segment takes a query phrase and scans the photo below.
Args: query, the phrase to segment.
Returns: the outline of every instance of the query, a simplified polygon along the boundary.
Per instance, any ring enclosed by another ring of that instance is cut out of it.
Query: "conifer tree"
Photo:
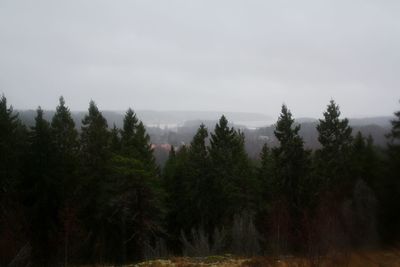
[[[0,100],[0,202],[4,194],[10,193],[18,183],[18,181],[21,177],[21,173],[22,165],[21,165],[23,153],[25,151],[26,141],[26,128],[23,126],[18,118],[18,114],[14,113],[12,106],[8,107],[6,98],[3,94]]]
[[[81,134],[81,158],[82,188],[80,197],[82,201],[81,217],[86,227],[87,232],[91,234],[85,245],[88,249],[86,257],[91,261],[95,261],[96,259],[105,257],[106,253],[106,236],[107,222],[106,218],[108,209],[109,193],[107,186],[110,174],[110,168],[111,152],[109,148],[109,132],[107,128],[107,122],[98,109],[94,101],[90,101],[88,113],[82,121]],[[96,245],[96,249],[91,249]]]
[[[301,208],[301,193],[304,189],[309,167],[309,152],[304,150],[304,143],[300,135],[299,136],[300,125],[296,125],[291,113],[287,108],[286,105],[283,105],[279,119],[278,119],[274,133],[279,143],[278,147],[273,148],[272,153],[274,165],[274,189],[277,193],[282,195],[277,197],[283,197],[293,205],[297,209]]]
[[[72,190],[76,185],[79,146],[78,139],[78,133],[75,128],[75,124],[71,116],[70,110],[65,105],[64,97],[60,97],[58,106],[57,106],[55,114],[52,119],[51,126],[51,132],[54,144],[59,178],[63,186],[63,190],[66,198],[71,197]]]
[[[276,128],[274,132],[275,136],[279,142],[279,146],[272,149],[273,165],[273,177],[270,186],[272,202],[271,211],[272,232],[269,234],[278,236],[276,246],[280,249],[298,249],[302,247],[300,232],[301,232],[302,212],[305,211],[309,203],[307,190],[309,181],[309,152],[305,151],[303,141],[299,133],[300,125],[296,125],[291,113],[285,105],[282,105],[281,113],[276,124]],[[290,247],[286,247],[288,243]]]
[[[64,264],[67,265],[69,257],[70,236],[73,229],[71,229],[71,221],[76,220],[79,205],[77,202],[77,198],[79,162],[79,148],[78,133],[77,131],[69,109],[65,104],[65,99],[61,96],[51,123],[51,133],[55,151],[55,161],[56,179],[58,179],[59,187],[57,190],[61,198],[60,208],[61,210],[59,215],[63,225],[64,259]]]
[[[339,107],[332,99],[327,107],[327,109],[323,114],[325,119],[320,119],[317,128],[319,135],[318,139],[322,146],[322,148],[317,151],[316,158],[318,167],[319,175],[323,177],[323,185],[327,190],[332,190],[334,186],[336,191],[346,187],[350,193],[352,190],[351,185],[353,182],[349,176],[349,165],[353,138],[352,137],[352,129],[348,124],[348,119],[340,119],[340,112]]]
[[[82,159],[85,165],[92,171],[98,172],[104,169],[109,158],[108,142],[109,138],[109,134],[107,122],[98,109],[94,101],[90,101],[88,112],[89,112],[82,121],[81,138],[81,145]]]
[[[29,150],[27,146],[27,132],[26,128],[20,121],[17,113],[14,112],[12,107],[7,105],[7,100],[4,95],[0,97],[0,266],[7,266],[10,261],[15,257],[15,254],[25,242],[25,231],[21,231],[26,223],[20,199],[22,195],[20,188],[24,173],[26,160],[25,155]]]
[[[229,127],[227,119],[223,115],[215,127],[214,133],[211,133],[209,152],[211,162],[212,182],[209,189],[212,202],[216,204],[212,206],[211,216],[215,226],[221,226],[225,222],[231,221],[235,213],[239,213],[243,210],[249,210],[253,209],[254,200],[255,180],[250,168],[249,160],[244,148],[244,136],[240,131],[236,131],[233,127]]]
[[[126,112],[123,123],[123,128],[121,132],[121,140],[122,154],[126,156],[133,157],[137,157],[138,155],[137,148],[138,150],[139,145],[135,137],[137,131],[138,125],[138,120],[136,116],[136,115],[130,107]]]
[[[190,169],[189,176],[187,179],[187,191],[190,196],[188,204],[191,212],[189,215],[192,220],[191,227],[203,227],[210,228],[210,213],[209,208],[212,204],[211,200],[206,192],[208,192],[208,188],[210,181],[210,174],[209,170],[210,164],[206,143],[206,139],[208,136],[208,131],[204,124],[201,124],[191,142],[188,152],[188,168]],[[209,231],[213,231],[213,229],[209,229]]]
[[[25,202],[27,207],[30,230],[30,240],[32,247],[33,266],[53,266],[56,259],[58,242],[57,237],[59,226],[59,214],[61,203],[61,198],[59,194],[60,183],[56,177],[55,166],[55,145],[51,133],[50,125],[43,117],[43,110],[39,107],[37,110],[37,115],[35,119],[35,126],[32,127],[29,138],[30,148],[26,177],[23,188],[25,189]]]
[[[381,207],[383,215],[381,229],[384,239],[390,244],[396,243],[400,238],[400,232],[399,228],[400,220],[400,151],[400,110],[394,113],[395,117],[391,122],[392,127],[390,132],[387,136],[388,140],[388,151],[387,149],[388,159],[387,166],[389,166],[389,171],[384,178],[381,192],[383,193],[381,200]]]
[[[259,179],[261,187],[260,190],[261,190],[262,198],[265,200],[271,200],[271,193],[273,177],[273,165],[272,152],[270,148],[268,147],[267,143],[265,143],[262,148],[260,155],[260,166],[258,172],[259,170]]]
[[[113,153],[120,153],[121,147],[121,142],[120,131],[116,126],[114,122],[112,130],[111,131],[110,136],[111,134],[110,141],[110,148]]]
[[[169,240],[171,249],[176,252],[180,252],[180,240],[179,240],[181,231],[188,232],[191,230],[191,219],[189,216],[191,207],[187,205],[189,196],[187,189],[187,178],[188,180],[190,170],[187,168],[189,160],[188,159],[188,150],[186,146],[181,146],[177,152],[172,148],[164,168],[164,184],[166,192],[167,213],[166,220],[166,227],[170,236]]]
[[[150,137],[147,133],[144,125],[142,121],[139,121],[135,134],[135,139],[137,146],[137,153],[136,157],[147,165],[154,173],[154,174],[158,174],[158,168],[156,164],[153,152],[153,149],[151,148]]]

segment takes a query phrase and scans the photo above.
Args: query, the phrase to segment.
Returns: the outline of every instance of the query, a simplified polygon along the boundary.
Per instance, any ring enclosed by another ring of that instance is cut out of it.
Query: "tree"
[[[102,115],[98,109],[94,101],[90,101],[89,108],[88,110],[89,114],[85,116],[82,121],[81,136],[81,154],[83,162],[87,167],[90,172],[99,172],[103,171],[110,156],[108,146],[109,132],[107,128],[108,127],[106,119]]]
[[[120,131],[116,126],[114,122],[113,127],[111,130],[110,144],[110,148],[113,153],[120,153],[121,147],[121,140]]]
[[[71,227],[71,220],[76,220],[76,218],[72,218],[72,215],[76,213],[78,205],[76,197],[78,185],[78,168],[79,160],[78,156],[79,150],[78,133],[75,128],[75,124],[72,118],[69,108],[65,106],[65,100],[61,95],[55,114],[52,119],[51,126],[51,134],[54,145],[54,149],[56,178],[60,186],[57,190],[61,198],[62,210],[59,215],[61,216],[63,221],[64,245],[64,262],[67,266],[68,260],[69,241],[72,230]]]
[[[26,134],[26,128],[23,126],[18,118],[18,114],[13,112],[12,106],[8,107],[6,97],[3,95],[0,100],[0,201],[3,196],[14,189],[21,175],[20,171],[22,166],[19,163],[21,160],[22,155],[25,150],[27,132]]]
[[[273,180],[270,187],[272,198],[272,205],[270,213],[272,228],[272,236],[277,232],[276,245],[278,250],[283,249],[291,249],[284,244],[289,244],[298,249],[302,247],[301,238],[301,223],[303,212],[307,209],[309,193],[308,191],[309,181],[309,152],[305,151],[303,141],[299,134],[300,125],[296,125],[291,113],[285,105],[282,105],[281,113],[276,124],[276,128],[274,132],[275,136],[279,142],[279,146],[272,149],[273,165]]]
[[[14,112],[12,107],[7,105],[7,98],[3,95],[0,99],[0,266],[6,266],[14,257],[20,248],[25,242],[25,220],[23,210],[20,201],[21,194],[20,187],[23,176],[25,153],[30,150],[27,147],[27,128],[23,126],[18,117],[18,114]]]
[[[166,206],[167,210],[166,221],[166,226],[169,237],[169,244],[173,251],[180,252],[180,242],[179,238],[182,231],[189,232],[192,225],[188,222],[192,219],[188,216],[191,207],[187,206],[188,196],[186,182],[189,176],[188,162],[188,150],[186,146],[181,146],[177,152],[172,147],[169,156],[164,168],[164,186],[166,193]]]
[[[136,116],[136,115],[130,107],[126,112],[123,123],[123,128],[121,132],[121,140],[122,154],[126,156],[135,157],[139,156],[137,151],[139,144],[137,143],[136,136],[135,136],[137,131],[138,125],[138,120]]]
[[[209,152],[211,163],[211,173],[212,179],[209,185],[209,189],[210,201],[215,204],[211,208],[212,220],[215,227],[221,227],[224,223],[228,223],[232,221],[234,214],[239,213],[243,210],[250,210],[254,209],[254,201],[256,186],[255,177],[250,167],[250,163],[244,147],[244,134],[228,126],[228,121],[223,115],[215,127],[214,133],[211,133]]]
[[[352,137],[352,129],[348,124],[348,119],[340,119],[340,112],[339,107],[332,99],[327,107],[327,109],[323,114],[325,119],[320,119],[317,128],[319,135],[318,139],[322,146],[316,153],[317,162],[319,174],[323,179],[323,187],[329,190],[339,191],[345,188],[347,192],[352,192],[352,186],[348,185],[354,183],[349,176],[349,165],[353,138]]]
[[[381,231],[386,242],[390,244],[395,244],[400,238],[400,231],[398,226],[400,223],[400,160],[400,110],[394,113],[395,117],[391,122],[392,128],[390,132],[387,136],[388,140],[388,148],[387,153],[388,157],[388,161],[385,162],[388,170],[382,182],[381,199],[382,218]]]
[[[55,144],[51,134],[50,124],[43,118],[43,110],[39,107],[37,110],[37,115],[35,119],[35,126],[31,128],[29,135],[29,154],[27,160],[26,178],[24,183],[25,197],[24,202],[27,207],[27,214],[29,219],[30,233],[30,241],[32,249],[33,266],[52,266],[56,260],[58,240],[57,240],[59,225],[59,214],[61,203],[61,197],[59,193],[60,184],[58,179],[56,179]]]
[[[207,231],[212,231],[215,229],[209,229],[210,225],[210,216],[209,208],[212,204],[207,194],[210,178],[209,168],[210,164],[209,157],[206,144],[206,140],[208,136],[208,131],[204,124],[201,124],[191,142],[188,151],[188,167],[190,171],[187,180],[187,191],[190,196],[187,203],[190,207],[191,214],[189,215],[192,221],[191,227],[206,227]]]
[[[300,125],[296,125],[292,116],[291,112],[287,109],[286,105],[282,105],[281,114],[276,124],[276,128],[274,132],[275,136],[279,142],[279,146],[272,149],[272,154],[274,165],[274,184],[276,192],[277,193],[282,195],[277,197],[283,197],[298,209],[302,208],[301,206],[301,198],[300,196],[304,188],[309,169],[309,152],[304,150],[304,143],[300,135],[299,136]]]
[[[109,195],[107,191],[107,184],[110,177],[110,168],[111,152],[109,148],[109,134],[107,122],[98,109],[94,101],[90,101],[88,113],[82,121],[81,134],[81,152],[80,150],[82,183],[80,192],[81,204],[81,217],[85,225],[88,234],[87,243],[83,245],[87,248],[87,253],[86,257],[92,261],[101,261],[106,254],[105,236],[107,224],[106,214],[107,212],[107,204],[109,200]]]
[[[153,171],[154,173],[158,175],[158,167],[157,167],[153,153],[153,149],[151,148],[150,137],[147,133],[144,125],[143,122],[139,121],[136,131],[135,135],[135,139],[137,144],[137,153],[136,157],[143,162],[148,166],[149,170]]]

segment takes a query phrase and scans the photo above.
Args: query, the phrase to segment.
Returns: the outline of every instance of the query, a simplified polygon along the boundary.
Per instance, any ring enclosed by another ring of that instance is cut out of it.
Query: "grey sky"
[[[400,84],[400,1],[368,0],[297,1],[217,0],[102,1],[96,0],[36,1],[0,0],[0,91],[4,93],[15,108],[34,108],[39,104],[48,109],[54,109],[59,95],[63,94],[72,110],[85,110],[91,97],[101,109],[122,110],[130,106],[135,109],[241,111],[259,112],[275,116],[279,113],[280,106],[284,101],[296,116],[320,116],[331,97],[338,101],[345,116],[390,115],[399,108]]]

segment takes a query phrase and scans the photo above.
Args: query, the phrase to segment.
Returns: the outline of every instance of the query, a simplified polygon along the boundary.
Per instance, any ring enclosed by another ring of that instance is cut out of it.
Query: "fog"
[[[122,110],[130,106],[138,110],[171,110],[257,112],[277,117],[282,103],[286,103],[296,117],[319,117],[331,98],[335,99],[345,116],[356,117],[387,115],[398,109],[400,56],[400,2],[396,1],[234,1],[230,0],[210,1],[100,1],[96,0],[78,1],[29,1],[1,0],[0,5],[0,93],[4,93],[14,107],[20,109],[33,109],[39,104],[46,109],[55,109],[59,95],[63,95],[72,110],[86,110],[90,99],[94,99],[102,110]]]

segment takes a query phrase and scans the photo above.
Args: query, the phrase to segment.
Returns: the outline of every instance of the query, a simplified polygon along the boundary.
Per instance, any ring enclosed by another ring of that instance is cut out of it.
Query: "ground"
[[[400,267],[400,250],[388,250],[384,251],[363,251],[348,253],[332,253],[324,257],[318,258],[304,257],[304,258],[288,256],[284,257],[276,258],[270,256],[266,257],[241,258],[230,255],[218,256],[213,256],[197,258],[179,257],[167,259],[162,259],[142,262],[137,264],[129,265],[125,267],[198,267],[205,266],[226,267],[230,266],[235,267],[260,267],[264,266],[269,267],[300,267],[317,266],[326,267],[335,266],[358,267],[382,267],[386,266]]]

